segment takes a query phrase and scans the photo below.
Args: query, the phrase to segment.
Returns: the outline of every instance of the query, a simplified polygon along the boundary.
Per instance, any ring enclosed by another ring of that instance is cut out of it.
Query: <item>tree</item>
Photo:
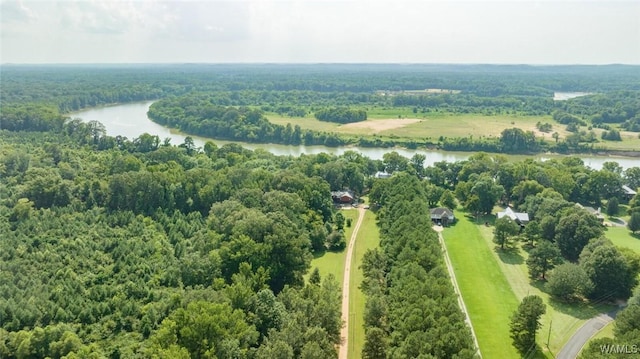
[[[186,308],[179,308],[163,321],[156,334],[152,337],[152,341],[167,349],[171,344],[176,344],[186,349],[192,357],[200,358],[209,357],[217,357],[224,348],[224,342],[228,340],[234,340],[239,349],[245,349],[256,342],[258,338],[258,333],[253,326],[249,325],[245,320],[245,314],[240,310],[233,310],[228,303],[221,304],[199,301],[189,303]]]
[[[536,334],[541,325],[540,320],[541,316],[546,312],[546,306],[540,297],[535,295],[531,295],[524,298],[516,311],[511,318],[510,331],[513,344],[520,353],[524,356],[528,353],[532,353],[535,349],[536,344],[535,341]]]
[[[552,296],[565,301],[574,301],[587,295],[593,289],[593,284],[582,267],[573,263],[565,263],[555,267],[551,273],[546,286]]]
[[[618,212],[619,208],[619,201],[617,197],[612,197],[607,201],[606,214],[610,216],[616,216]]]
[[[615,246],[609,243],[605,243],[597,246],[592,252],[581,257],[580,265],[582,266],[594,285],[593,290],[588,294],[592,298],[600,300],[609,298],[614,299],[626,299],[630,296],[631,292],[637,281],[636,278],[637,273],[632,273],[626,259]]]
[[[440,198],[440,204],[444,207],[454,210],[456,207],[456,202],[455,197],[451,191],[449,190],[445,190]]]
[[[562,257],[559,248],[554,244],[545,240],[541,240],[538,244],[530,253],[526,262],[529,270],[529,274],[532,279],[538,279],[540,276],[542,280],[546,280],[545,276],[546,272],[552,269],[557,265],[562,263]]]
[[[491,213],[493,207],[496,203],[504,194],[504,188],[500,185],[496,184],[494,180],[490,176],[483,174],[474,182],[469,192],[478,196],[479,202],[479,211],[483,213]]]
[[[633,212],[631,216],[627,225],[628,229],[632,232],[635,233],[639,231],[640,231],[640,212]]]
[[[394,151],[383,154],[383,162],[385,166],[385,171],[390,174],[398,171],[402,171],[406,170],[409,166],[409,161],[398,153],[395,151]]]
[[[372,327],[367,329],[365,338],[365,342],[362,351],[362,359],[387,359],[386,350],[388,345],[387,342],[386,335],[383,330],[377,327]]]
[[[428,204],[428,206],[432,208],[437,206],[437,204],[444,192],[444,189],[442,188],[429,183],[428,182],[425,186],[425,191]]]
[[[627,168],[624,172],[624,179],[626,183],[630,188],[635,190],[636,189],[640,188],[640,167],[636,166],[637,167],[633,167]]]
[[[421,178],[424,174],[425,169],[424,166],[424,161],[426,160],[426,156],[423,154],[416,153],[411,157],[410,162],[411,166],[415,169],[415,173]]]
[[[571,208],[567,211],[563,212],[564,214],[560,219],[555,229],[555,240],[563,255],[563,257],[571,261],[576,261],[585,245],[592,239],[600,237],[603,232],[602,227],[596,217],[584,210],[575,208]]]
[[[495,221],[494,236],[494,242],[500,245],[501,249],[504,249],[506,243],[508,245],[511,237],[516,235],[519,232],[520,228],[518,224],[510,218],[506,216],[500,218]]]
[[[309,283],[319,285],[321,281],[321,278],[318,267],[315,267],[311,274],[309,278]]]

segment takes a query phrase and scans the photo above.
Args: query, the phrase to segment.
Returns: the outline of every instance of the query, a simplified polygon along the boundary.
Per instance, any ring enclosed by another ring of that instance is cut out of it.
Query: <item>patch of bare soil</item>
[[[375,133],[404,127],[411,124],[421,121],[420,119],[384,119],[380,120],[369,120],[360,122],[352,123],[341,126],[341,128],[346,129],[367,129],[371,130]]]

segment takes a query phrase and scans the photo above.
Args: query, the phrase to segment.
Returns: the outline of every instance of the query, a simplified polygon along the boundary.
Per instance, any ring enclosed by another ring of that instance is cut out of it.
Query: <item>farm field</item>
[[[416,139],[437,142],[440,138],[479,137],[498,138],[504,129],[516,127],[526,131],[532,131],[536,137],[543,139],[548,142],[555,141],[551,135],[556,131],[561,141],[572,133],[565,130],[566,126],[555,122],[551,116],[526,116],[511,114],[497,114],[493,115],[452,113],[443,112],[415,113],[409,108],[374,108],[367,111],[368,120],[361,122],[341,125],[336,123],[319,121],[310,113],[305,117],[290,117],[271,112],[265,114],[271,123],[282,125],[298,125],[303,129],[335,133],[344,135],[365,136],[378,136],[382,139]],[[596,148],[605,148],[611,150],[632,150],[640,148],[640,138],[637,133],[625,131],[620,132],[623,141],[606,141],[601,139],[602,129],[593,128],[599,142],[592,144]],[[540,131],[535,127],[538,122],[549,123],[553,126],[552,130],[546,133]],[[583,126],[580,131],[590,131],[587,127]]]
[[[274,113],[266,113],[265,116],[273,123],[283,125],[290,123],[305,129],[355,135],[371,135],[372,131],[382,136],[391,136],[411,138],[430,138],[437,139],[441,136],[446,137],[463,137],[472,136],[498,137],[503,130],[507,128],[518,127],[528,131],[534,131],[538,137],[544,137],[552,140],[551,133],[543,133],[537,130],[535,126],[537,122],[545,122],[554,123],[553,130],[558,132],[561,139],[569,133],[564,130],[564,125],[556,124],[550,116],[485,115],[479,114],[457,114],[436,112],[415,114],[406,109],[391,108],[368,113],[368,120],[358,123],[359,127],[352,124],[341,125],[336,123],[319,121],[311,115],[304,117],[293,117],[285,116]],[[385,126],[379,126],[379,130],[374,129],[377,121],[384,121]],[[361,125],[365,123],[371,123],[370,127]],[[391,122],[395,126],[388,126]]]
[[[377,226],[375,213],[371,211],[367,211],[359,230],[353,254],[351,270],[350,287],[350,298],[349,313],[350,317],[348,358],[353,359],[360,359],[364,343],[365,337],[364,325],[365,295],[361,290],[360,285],[364,279],[362,270],[359,268],[364,254],[369,249],[378,248],[380,240],[379,235],[379,230]]]

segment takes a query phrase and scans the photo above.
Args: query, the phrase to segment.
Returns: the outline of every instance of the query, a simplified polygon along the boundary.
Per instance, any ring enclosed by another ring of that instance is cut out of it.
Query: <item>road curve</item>
[[[613,311],[608,313],[603,313],[589,320],[579,328],[563,347],[556,357],[556,359],[575,359],[588,341],[595,335],[606,325],[613,321],[618,310]]]
[[[347,249],[344,268],[342,291],[342,295],[341,318],[343,325],[341,329],[341,341],[339,349],[339,359],[348,359],[348,349],[349,317],[349,299],[350,277],[350,271],[354,247],[359,229],[363,220],[366,210],[362,208],[357,208],[358,212],[358,218],[353,230]]]
[[[483,358],[482,357],[476,335],[474,330],[465,304],[460,291],[456,278],[448,253],[444,239],[442,235],[443,227],[441,226],[434,225],[433,228],[438,234],[439,241],[443,251],[445,263],[452,283],[454,288],[454,291],[458,299],[458,303],[460,308],[463,312],[465,316],[465,321],[469,327],[471,331],[474,342],[477,352],[476,352],[479,358]]]

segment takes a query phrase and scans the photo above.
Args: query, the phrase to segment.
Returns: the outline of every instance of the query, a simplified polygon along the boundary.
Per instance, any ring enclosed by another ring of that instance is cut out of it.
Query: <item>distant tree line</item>
[[[366,111],[360,109],[338,108],[327,108],[316,111],[314,115],[319,121],[334,122],[343,124],[364,121],[367,119]]]

